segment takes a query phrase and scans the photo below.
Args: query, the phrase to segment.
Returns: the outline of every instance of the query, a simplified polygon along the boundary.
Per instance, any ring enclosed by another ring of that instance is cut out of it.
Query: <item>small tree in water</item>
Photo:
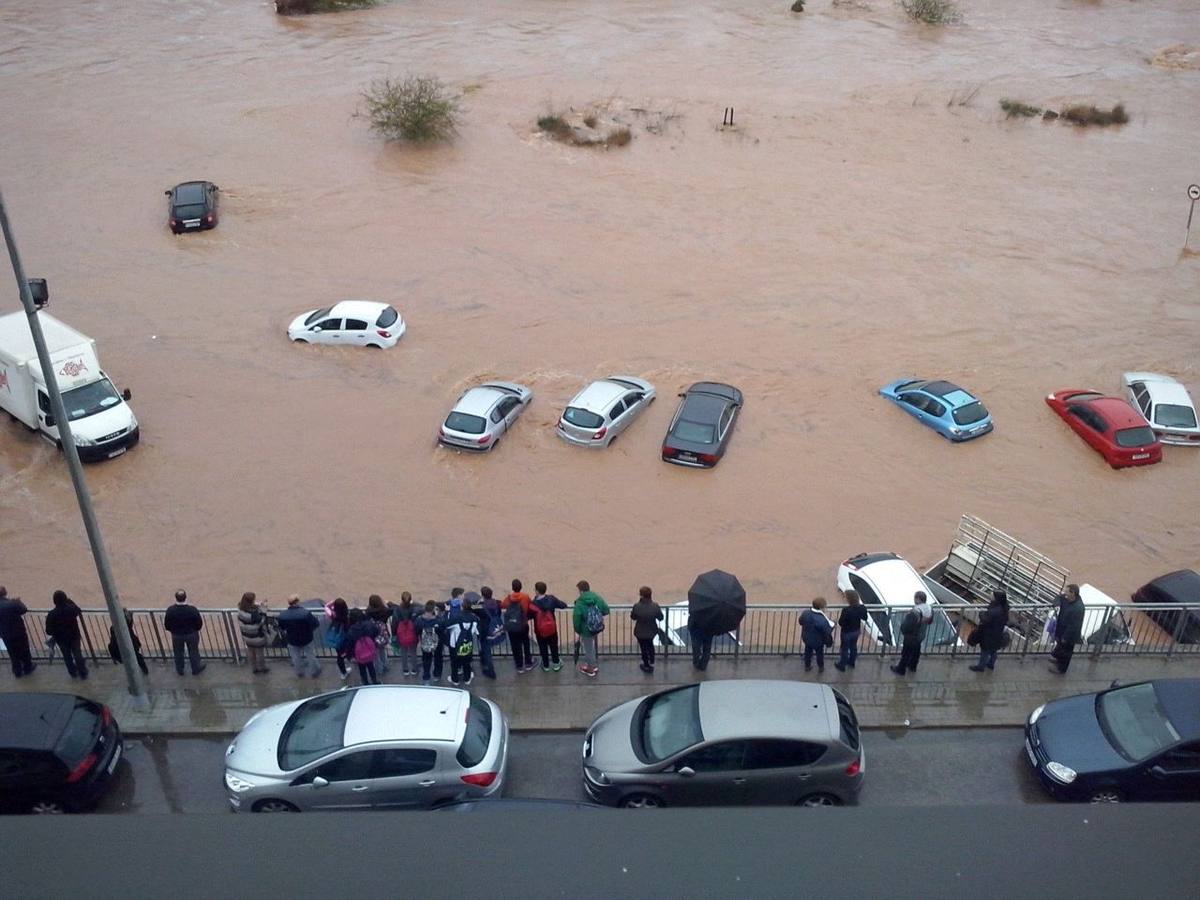
[[[400,80],[387,78],[374,81],[363,95],[366,112],[372,129],[387,139],[423,142],[448,139],[454,136],[457,130],[459,102],[437,78],[410,76]]]
[[[927,24],[936,25],[956,24],[961,22],[963,18],[962,14],[953,0],[898,0],[899,5],[910,18]]]

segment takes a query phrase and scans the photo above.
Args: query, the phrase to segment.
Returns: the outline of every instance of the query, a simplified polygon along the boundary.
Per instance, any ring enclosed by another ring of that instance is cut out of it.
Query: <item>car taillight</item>
[[[387,330],[381,329],[377,329],[377,334],[381,337],[386,338],[390,338],[390,334]]]
[[[665,458],[672,458],[676,456],[678,452],[675,448],[672,448],[664,445],[662,448],[662,456]]]
[[[845,774],[848,776],[856,776],[861,770],[861,762],[859,759],[855,759],[845,770]]]
[[[97,762],[97,756],[94,752],[84,758],[81,762],[72,769],[67,778],[67,783],[73,783],[78,781],[84,777]]]
[[[110,709],[106,706],[101,706],[101,719],[103,727],[108,727],[112,722],[112,715]]]
[[[473,786],[484,787],[490,786],[495,780],[498,774],[497,772],[487,772],[461,776],[461,780],[465,783]]]
[[[593,440],[599,440],[603,438],[606,434],[607,430],[606,426],[602,427],[593,434]]]
[[[702,454],[697,454],[698,461],[706,465],[715,465],[717,461],[716,455],[700,453]]]
[[[483,437],[479,438],[477,442],[479,445],[483,445],[489,443],[492,439],[491,435],[484,435]]]
[[[212,213],[205,215],[204,220],[206,224],[212,224],[214,220]]]
[[[176,219],[172,218],[169,221],[169,225],[173,228],[177,226],[178,223]]]

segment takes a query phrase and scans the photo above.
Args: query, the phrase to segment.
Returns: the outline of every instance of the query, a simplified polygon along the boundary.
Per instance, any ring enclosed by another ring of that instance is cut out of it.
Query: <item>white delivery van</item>
[[[126,401],[130,399],[129,390],[120,393],[99,366],[94,341],[43,311],[37,313],[45,336],[53,370],[81,459],[89,461],[111,458],[122,454],[140,440],[138,422]],[[16,312],[0,317],[0,409],[61,448],[58,428],[51,411],[45,382],[25,312]]]

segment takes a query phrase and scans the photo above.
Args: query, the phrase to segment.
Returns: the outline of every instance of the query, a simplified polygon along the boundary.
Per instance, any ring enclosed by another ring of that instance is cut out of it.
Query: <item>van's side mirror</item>
[[[56,423],[55,417],[51,414],[47,414],[45,417],[45,425],[48,427],[54,427]]]
[[[313,788],[321,788],[325,787],[329,785],[329,781],[323,777],[319,776],[315,776],[312,781]]]
[[[130,401],[132,398],[132,394],[130,389],[127,388],[122,391],[122,398],[126,401]]]

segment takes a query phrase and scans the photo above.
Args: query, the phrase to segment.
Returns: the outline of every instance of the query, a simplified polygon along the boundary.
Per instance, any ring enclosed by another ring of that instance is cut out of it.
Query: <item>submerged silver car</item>
[[[489,451],[499,444],[500,439],[511,427],[533,398],[533,391],[524,385],[499,381],[485,383],[467,390],[459,399],[438,431],[438,443],[444,446],[481,452]]]
[[[583,747],[583,785],[588,795],[597,802],[631,808],[646,808],[673,805],[736,805],[759,804],[818,806],[839,805],[852,800],[862,785],[864,762],[857,718],[848,701],[827,685],[792,681],[720,680],[677,687],[619,705],[596,720],[586,734]]]
[[[229,802],[234,811],[281,812],[327,809],[344,810],[431,806],[445,801],[495,796],[502,790],[507,760],[508,725],[498,705],[459,689],[413,685],[375,685],[337,691],[267,708],[253,717],[227,749],[225,780]]]
[[[645,409],[655,400],[655,388],[649,382],[633,376],[615,375],[591,383],[572,399],[561,416],[556,429],[558,436],[575,445],[599,448],[607,447]]]

